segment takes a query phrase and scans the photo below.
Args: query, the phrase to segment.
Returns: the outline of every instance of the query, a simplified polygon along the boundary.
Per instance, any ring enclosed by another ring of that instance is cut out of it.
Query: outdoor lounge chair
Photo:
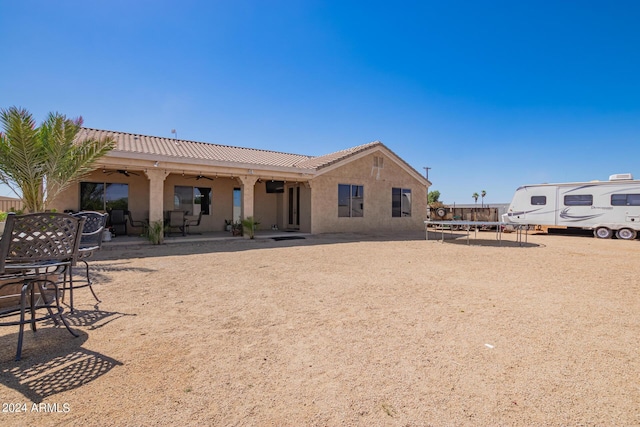
[[[185,230],[186,234],[200,234],[198,233],[190,233],[190,227],[195,227],[199,226],[202,218],[203,213],[202,209],[197,217],[193,216],[185,216],[185,224],[184,222]]]
[[[36,213],[23,215],[8,214],[0,245],[0,312],[1,326],[19,325],[19,329],[17,349],[15,361],[20,360],[21,355],[25,324],[30,324],[32,330],[36,332],[36,322],[51,318],[57,327],[60,321],[74,337],[80,336],[71,329],[63,315],[63,309],[60,304],[58,278],[66,275],[77,257],[84,219],[61,213]]]
[[[100,301],[93,289],[89,271],[89,265],[87,260],[93,256],[94,252],[100,249],[103,241],[103,235],[107,222],[108,214],[91,211],[84,211],[72,215],[77,217],[81,217],[85,219],[81,237],[79,251],[77,260],[85,263],[86,273],[86,282],[79,284],[77,282],[71,281],[62,288],[64,297],[64,291],[69,290],[70,299],[69,300],[69,306],[72,313],[74,310],[74,306],[73,293],[74,289],[89,287],[96,301]]]
[[[186,222],[185,215],[185,211],[179,210],[172,210],[174,211],[169,211],[168,216],[168,234],[170,234],[171,230],[176,228],[180,231],[183,236],[186,235],[185,220]]]
[[[142,233],[143,235],[147,235],[149,227],[149,223],[148,220],[134,220],[130,210],[126,211],[127,216],[129,221],[129,225],[133,228],[142,228]]]

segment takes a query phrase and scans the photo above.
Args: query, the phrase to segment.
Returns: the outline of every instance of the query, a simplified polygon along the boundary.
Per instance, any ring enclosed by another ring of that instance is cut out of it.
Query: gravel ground
[[[526,245],[516,245],[512,234],[499,246],[491,233],[479,233],[469,246],[461,233],[444,243],[424,240],[424,233],[396,236],[321,235],[294,241],[248,240],[113,248],[101,251],[91,265],[101,303],[96,306],[87,288],[75,292],[77,311],[66,317],[81,336],[74,339],[65,329],[42,323],[36,334],[26,333],[22,362],[14,362],[17,326],[0,328],[0,425],[82,425],[361,426],[593,426],[640,425],[640,262],[640,242],[553,235],[529,235]]]

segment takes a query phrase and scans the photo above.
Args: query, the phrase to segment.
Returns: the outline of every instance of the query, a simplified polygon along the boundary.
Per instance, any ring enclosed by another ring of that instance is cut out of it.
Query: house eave
[[[145,168],[156,167],[154,163],[159,162],[157,166],[170,172],[193,171],[213,171],[217,169],[233,170],[238,175],[245,175],[250,174],[267,176],[284,174],[289,176],[298,175],[305,177],[310,178],[317,173],[314,169],[282,166],[276,166],[253,163],[225,161],[179,157],[153,154],[137,153],[133,156],[131,152],[115,150],[112,150],[99,161],[95,164],[101,167],[110,165],[125,166],[129,166],[132,168]]]

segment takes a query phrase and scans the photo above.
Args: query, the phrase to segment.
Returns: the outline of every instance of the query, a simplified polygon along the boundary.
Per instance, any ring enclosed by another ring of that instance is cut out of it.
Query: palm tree
[[[473,198],[476,205],[477,206],[477,201],[479,197],[479,194],[476,192],[475,191],[472,195]],[[475,222],[477,216],[476,212],[477,208],[478,207],[474,207],[474,220]]]
[[[481,193],[481,199],[482,197],[481,203],[481,207],[484,208],[484,201],[483,203],[484,198],[486,195],[487,194],[485,190],[482,190]]]
[[[28,212],[42,212],[57,195],[91,171],[94,162],[116,146],[112,138],[84,140],[77,143],[76,138],[82,127],[82,118],[72,120],[58,113],[50,113],[45,121],[37,127],[32,116],[26,109],[14,107],[0,110],[0,120],[3,130],[0,134],[0,182],[8,186],[17,196],[21,197]]]

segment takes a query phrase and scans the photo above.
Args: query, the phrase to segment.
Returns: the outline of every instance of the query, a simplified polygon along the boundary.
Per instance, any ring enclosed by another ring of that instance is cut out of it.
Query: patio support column
[[[241,182],[242,196],[242,217],[243,219],[254,215],[254,187],[256,182],[258,178],[254,176],[243,176],[238,178]]]
[[[150,223],[164,220],[163,208],[164,190],[164,183],[165,179],[168,174],[165,170],[155,169],[144,170],[149,180],[149,219]]]

